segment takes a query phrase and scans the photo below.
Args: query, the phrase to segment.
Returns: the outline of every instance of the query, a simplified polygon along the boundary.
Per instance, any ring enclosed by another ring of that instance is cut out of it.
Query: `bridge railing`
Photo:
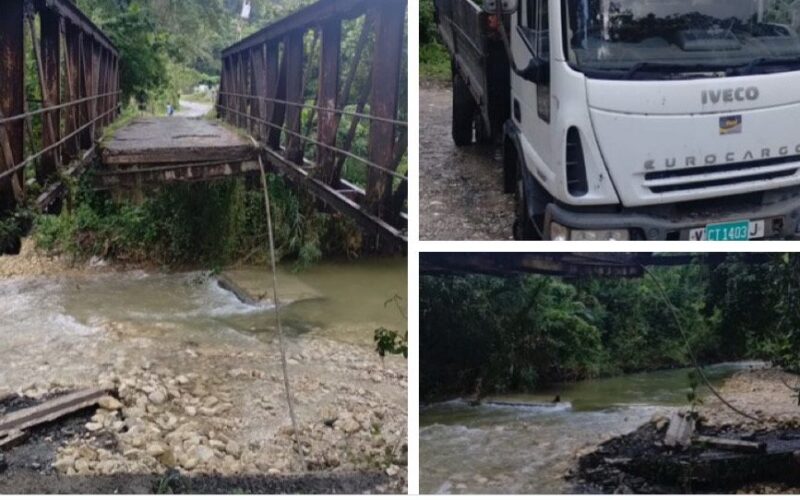
[[[406,0],[322,0],[267,27],[222,52],[223,68],[217,107],[219,118],[247,131],[259,141],[268,164],[297,183],[306,186],[317,198],[353,219],[369,232],[379,236],[382,244],[403,245],[407,242],[407,101]]]
[[[103,128],[113,121],[119,109],[119,53],[113,43],[70,0],[2,0],[0,11],[0,213],[12,210],[25,198],[28,172],[32,171],[41,186],[50,186],[38,200],[44,207],[55,198],[56,184],[51,184],[63,167],[81,168],[93,154],[95,140],[99,138]],[[34,66],[36,86],[34,98],[26,93],[26,70]]]

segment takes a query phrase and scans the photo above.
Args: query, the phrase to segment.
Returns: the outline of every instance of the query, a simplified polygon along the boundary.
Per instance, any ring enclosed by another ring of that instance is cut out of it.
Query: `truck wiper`
[[[768,66],[791,66],[800,65],[800,56],[794,57],[766,57],[755,59],[745,65],[735,68],[734,74],[739,75],[744,75],[751,74],[758,68]]]
[[[666,63],[642,61],[631,66],[625,75],[626,79],[633,79],[636,74],[644,71],[677,74],[695,73],[712,72],[728,72],[730,69],[730,65],[715,63]]]

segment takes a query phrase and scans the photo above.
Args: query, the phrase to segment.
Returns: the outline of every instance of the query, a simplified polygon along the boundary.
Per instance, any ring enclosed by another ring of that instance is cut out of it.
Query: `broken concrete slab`
[[[239,299],[246,303],[250,301],[269,304],[273,302],[272,278],[271,273],[265,272],[263,268],[259,269],[253,268],[241,268],[239,269],[227,270],[221,275],[225,277],[225,283],[238,291],[231,290],[220,282],[221,286],[236,294]],[[277,277],[280,289],[279,300],[282,305],[309,300],[318,300],[324,298],[323,294],[306,283],[296,274],[284,271],[279,269]],[[239,297],[240,293],[244,297]]]
[[[100,399],[107,394],[105,389],[92,388],[79,391],[55,398],[33,407],[10,413],[0,418],[0,436],[9,436],[15,432],[22,431],[32,427],[56,420],[62,417],[89,407],[96,405]]]

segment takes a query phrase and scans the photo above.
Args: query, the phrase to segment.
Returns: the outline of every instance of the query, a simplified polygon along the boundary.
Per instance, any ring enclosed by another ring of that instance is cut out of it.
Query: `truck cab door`
[[[551,100],[550,72],[538,84],[525,79],[512,72],[511,106],[512,118],[523,133],[523,140],[528,142],[546,164],[552,165],[550,140]],[[518,12],[512,17],[511,46],[516,67],[521,69],[526,68],[534,57],[549,64],[550,60],[550,44],[549,37],[550,15],[549,0],[520,0]]]

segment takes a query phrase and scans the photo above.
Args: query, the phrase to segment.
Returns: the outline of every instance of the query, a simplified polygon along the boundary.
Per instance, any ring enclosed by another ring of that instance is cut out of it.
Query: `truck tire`
[[[523,177],[523,167],[521,160],[517,159],[517,180],[515,194],[515,198],[516,214],[513,231],[515,240],[522,241],[538,241],[542,239],[540,231],[535,225],[529,214],[528,198]]]
[[[457,70],[454,69],[453,75],[453,106],[452,129],[452,136],[455,144],[460,147],[465,146],[470,146],[473,142],[473,125],[476,113],[476,105],[471,93],[466,83]]]

